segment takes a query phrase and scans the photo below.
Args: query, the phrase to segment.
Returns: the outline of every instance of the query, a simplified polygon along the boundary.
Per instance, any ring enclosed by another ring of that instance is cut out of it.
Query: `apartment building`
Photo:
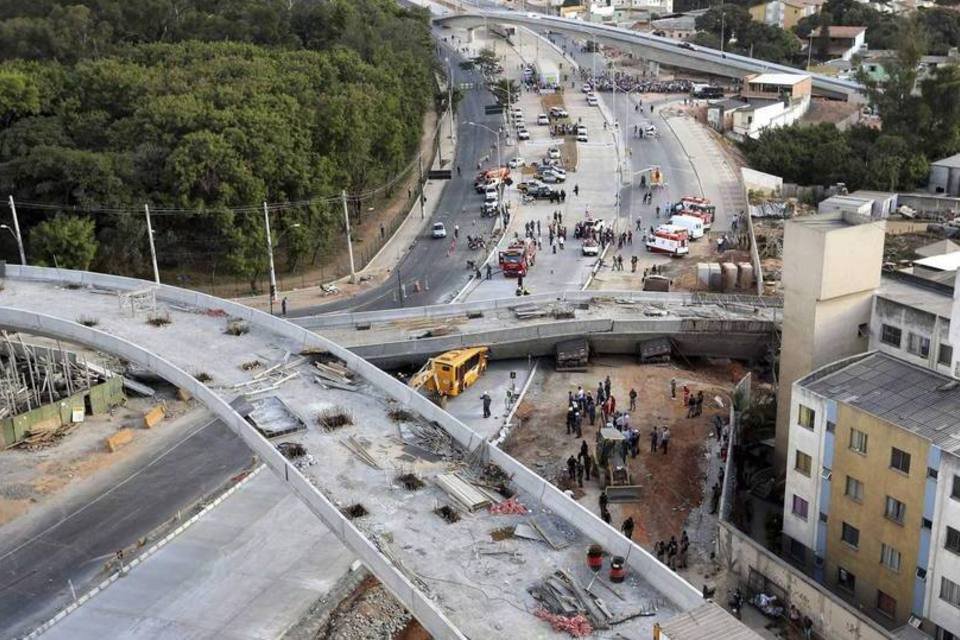
[[[825,0],[771,0],[750,7],[749,11],[753,20],[759,22],[789,30],[798,24],[801,19],[820,13]]]
[[[790,406],[788,456],[783,524],[784,555],[830,589],[891,630],[906,625],[913,619],[922,621],[922,628],[939,640],[960,638],[960,386],[955,379],[882,351],[872,351],[830,363],[794,383]]]

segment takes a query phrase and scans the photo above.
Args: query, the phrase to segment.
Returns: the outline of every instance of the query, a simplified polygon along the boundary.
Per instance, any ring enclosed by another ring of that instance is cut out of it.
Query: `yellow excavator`
[[[441,406],[445,405],[446,397],[457,396],[477,381],[486,370],[489,351],[488,347],[472,347],[449,351],[429,360],[417,373],[410,378],[408,385],[417,390],[426,389]]]

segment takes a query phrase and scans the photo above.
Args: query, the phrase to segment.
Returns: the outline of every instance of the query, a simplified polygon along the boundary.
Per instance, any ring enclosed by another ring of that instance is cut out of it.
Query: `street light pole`
[[[273,315],[273,306],[277,298],[277,284],[276,280],[275,267],[268,206],[264,200],[263,209],[265,222],[266,240],[268,248],[269,274],[270,279],[269,304],[270,314]]]
[[[11,209],[14,226],[14,232],[20,256],[21,265],[26,265],[25,252],[18,220],[18,216],[13,197],[11,194],[9,197],[9,204]]]
[[[347,195],[345,190],[342,190],[342,201],[345,223],[346,233],[346,237],[350,268],[350,282],[354,285],[356,282],[356,277],[354,259],[352,247],[351,235],[347,201]]]
[[[149,244],[151,253],[152,265],[154,276],[155,285],[160,285],[160,282],[155,245],[151,221],[149,207],[146,203],[144,206]]]

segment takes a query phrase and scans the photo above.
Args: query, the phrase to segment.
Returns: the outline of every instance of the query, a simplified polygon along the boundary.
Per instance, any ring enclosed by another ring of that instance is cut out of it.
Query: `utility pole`
[[[721,1],[720,5],[721,19],[720,47],[720,52],[723,53],[724,52],[725,30],[725,15],[722,0]]]
[[[418,196],[420,207],[421,219],[425,219],[425,211],[424,202],[425,198],[424,193],[425,184],[423,175],[422,160],[422,153],[418,155],[419,185],[419,191]]]
[[[346,190],[342,190],[342,202],[344,214],[346,233],[346,237],[350,268],[350,282],[355,285],[356,281],[355,266],[352,245]]]
[[[152,265],[154,276],[155,285],[160,285],[159,270],[158,272],[157,258],[154,239],[151,221],[149,207],[147,203],[144,206],[149,244],[151,253]]]
[[[25,252],[18,220],[18,216],[13,197],[11,194],[9,197],[9,204],[11,209],[14,226],[14,230],[18,247],[20,257],[21,265],[26,265]]]
[[[264,217],[265,221],[266,239],[268,251],[270,284],[269,287],[269,304],[270,314],[273,315],[273,306],[277,298],[277,286],[271,233],[268,206],[265,200],[263,206]]]

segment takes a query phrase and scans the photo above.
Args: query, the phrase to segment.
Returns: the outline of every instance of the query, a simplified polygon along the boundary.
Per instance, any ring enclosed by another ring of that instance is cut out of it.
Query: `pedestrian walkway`
[[[53,640],[152,639],[277,640],[347,573],[354,558],[339,541],[270,471],[263,471],[148,559],[55,625],[44,637]]]

